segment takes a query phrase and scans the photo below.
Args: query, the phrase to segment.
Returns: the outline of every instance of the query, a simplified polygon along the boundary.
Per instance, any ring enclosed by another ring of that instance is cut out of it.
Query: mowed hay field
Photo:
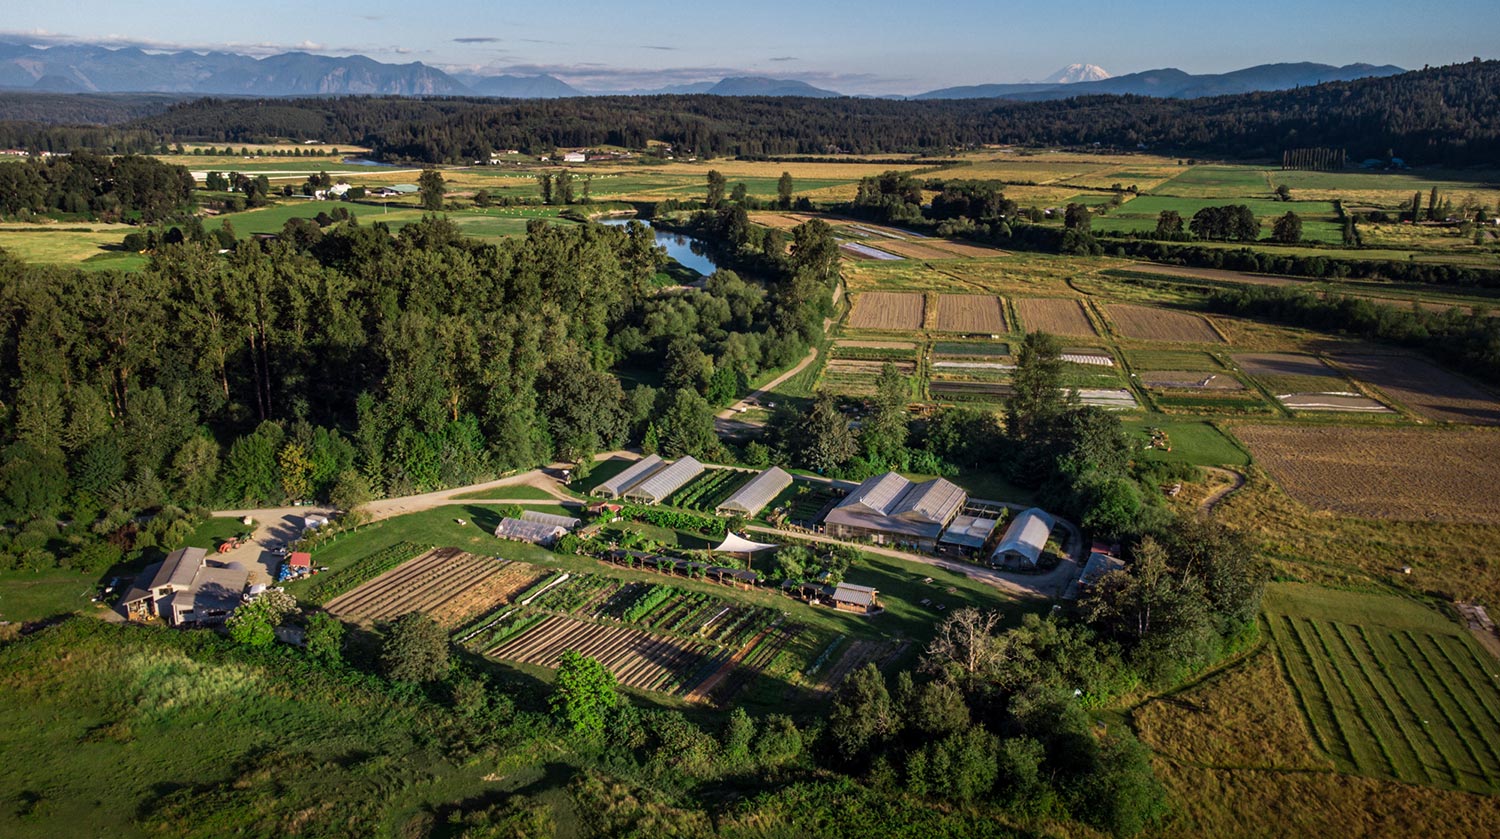
[[[975,333],[995,334],[1007,332],[1002,300],[992,295],[939,294],[937,300],[936,330],[940,332]]]
[[[1410,428],[1370,428],[1338,426],[1235,425],[1231,431],[1249,447],[1256,460],[1296,499],[1310,508],[1366,518],[1454,522],[1500,523],[1500,494],[1493,491],[1500,479],[1500,435],[1485,429],[1447,432]]]
[[[1021,328],[1028,332],[1043,331],[1058,335],[1081,337],[1096,337],[1097,333],[1085,313],[1081,301],[1067,298],[1017,298],[1014,302]]]
[[[1154,307],[1125,304],[1111,304],[1106,308],[1115,330],[1127,338],[1158,341],[1210,343],[1221,343],[1223,339],[1206,318],[1199,315]]]
[[[1353,354],[1335,354],[1332,359],[1359,379],[1372,384],[1424,417],[1440,421],[1473,424],[1500,424],[1500,401],[1493,395],[1455,375],[1425,360],[1408,356]]]
[[[862,292],[854,297],[854,303],[847,323],[851,328],[897,331],[913,331],[922,328],[924,314],[924,295],[913,293],[874,292]]]
[[[1426,839],[1470,839],[1493,835],[1500,818],[1500,797],[1339,772],[1311,735],[1297,696],[1288,685],[1274,646],[1269,644],[1247,655],[1242,661],[1183,691],[1149,701],[1132,712],[1132,721],[1142,741],[1152,748],[1155,772],[1171,793],[1174,810],[1151,835],[1176,839],[1255,839],[1316,836],[1322,839],[1372,839],[1376,837],[1422,837]]]
[[[1284,671],[1296,691],[1316,741],[1340,769],[1378,777],[1484,793],[1500,792],[1500,687],[1493,658],[1478,647],[1461,626],[1416,603],[1392,596],[1361,594],[1299,584],[1272,584],[1265,599],[1266,621]]]

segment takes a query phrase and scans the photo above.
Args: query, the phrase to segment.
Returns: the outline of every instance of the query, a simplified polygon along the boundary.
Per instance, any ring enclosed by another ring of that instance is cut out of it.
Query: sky
[[[163,50],[219,50],[260,56],[295,50],[331,55],[363,54],[388,63],[419,61],[448,71],[552,75],[590,91],[628,90],[746,75],[794,78],[849,94],[909,94],[952,85],[1039,80],[1070,63],[1095,63],[1115,75],[1166,67],[1207,74],[1280,61],[1394,64],[1410,69],[1500,55],[1500,16],[1483,11],[1484,2],[1361,0],[1262,0],[1254,4],[1177,0],[1074,0],[1064,3],[963,0],[859,0],[781,0],[651,3],[578,1],[545,3],[499,0],[369,0],[355,4],[312,0],[254,0],[248,3],[97,0],[68,0],[50,3],[15,3],[0,19],[0,39],[40,45],[81,43]]]

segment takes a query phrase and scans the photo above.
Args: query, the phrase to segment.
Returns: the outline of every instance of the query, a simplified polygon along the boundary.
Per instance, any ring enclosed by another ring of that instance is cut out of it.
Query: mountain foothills
[[[387,64],[359,55],[337,57],[291,52],[260,58],[224,52],[164,52],[82,45],[40,47],[0,41],[0,87],[53,93],[144,92],[266,96],[328,95],[479,96],[503,98],[555,98],[601,94],[582,90],[549,75],[485,75],[469,72],[448,73],[421,63]],[[1286,88],[1402,72],[1398,67],[1356,64],[1340,67],[1311,63],[1267,64],[1224,74],[1194,75],[1170,67],[1115,77],[1095,65],[1073,63],[1039,83],[978,85],[929,91],[913,98],[984,98],[1047,99],[1096,94],[1124,94],[1188,98]],[[836,97],[844,95],[796,80],[732,75],[715,82],[622,91],[632,95],[703,93],[725,96],[777,96]]]
[[[1344,148],[1351,160],[1400,156],[1412,163],[1464,165],[1493,161],[1500,135],[1500,61],[1477,61],[1390,76],[1277,91],[1187,100],[1121,96],[1094,96],[1030,103],[965,100],[900,101],[849,99],[800,100],[794,109],[775,97],[726,98],[704,95],[496,102],[474,99],[343,98],[274,100],[206,99],[172,105],[166,111],[108,128],[49,126],[36,122],[0,122],[0,145],[61,152],[77,148],[149,152],[167,143],[190,139],[242,143],[277,137],[362,145],[387,162],[451,163],[485,158],[496,148],[541,153],[555,148],[607,145],[641,148],[654,140],[703,156],[767,156],[801,154],[946,153],[949,149],[1006,143],[1171,149],[1175,153],[1240,158],[1278,158],[1288,146]],[[44,97],[29,105],[32,117],[43,121],[52,101],[67,115],[80,108],[65,97]]]

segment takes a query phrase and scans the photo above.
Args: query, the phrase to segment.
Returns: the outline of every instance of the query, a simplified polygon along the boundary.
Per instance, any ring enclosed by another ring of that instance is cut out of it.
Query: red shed
[[[292,552],[288,558],[288,563],[291,568],[298,569],[311,569],[312,565],[310,552]]]

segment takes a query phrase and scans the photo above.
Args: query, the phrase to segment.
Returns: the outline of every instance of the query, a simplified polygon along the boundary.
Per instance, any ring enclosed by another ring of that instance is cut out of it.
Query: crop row
[[[697,510],[705,509],[699,502],[705,495],[712,494],[719,488],[739,477],[741,473],[722,469],[712,469],[697,480],[692,482],[672,496],[667,503],[674,506]]]
[[[319,605],[376,577],[421,554],[426,549],[410,542],[400,542],[361,558],[342,570],[319,577],[307,589],[304,599]]]
[[[523,610],[518,610],[503,617],[488,627],[479,635],[469,641],[465,646],[472,650],[487,652],[492,651],[500,646],[508,639],[523,633],[546,618],[546,614]]]
[[[543,593],[531,604],[537,608],[564,613],[572,613],[592,601],[601,590],[613,586],[619,586],[618,582],[608,577],[588,573],[575,576]]]

